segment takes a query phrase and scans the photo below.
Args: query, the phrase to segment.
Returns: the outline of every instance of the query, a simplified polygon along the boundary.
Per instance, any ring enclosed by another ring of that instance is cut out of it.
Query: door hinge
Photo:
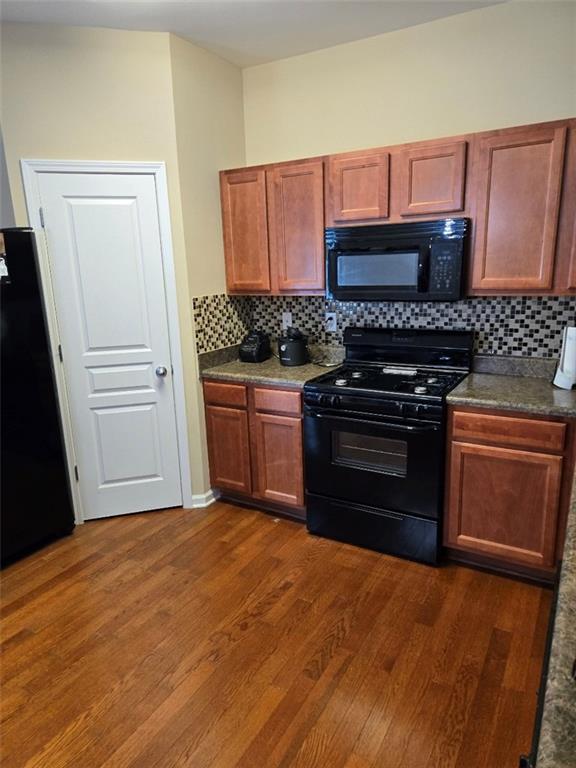
[[[74,467],[74,471],[76,482],[79,482],[79,474],[78,467],[76,464]]]
[[[45,228],[45,224],[43,207],[41,207],[39,208],[39,212],[41,227],[44,228]]]
[[[63,363],[63,356],[62,347],[59,343],[58,346],[58,355],[61,363]]]

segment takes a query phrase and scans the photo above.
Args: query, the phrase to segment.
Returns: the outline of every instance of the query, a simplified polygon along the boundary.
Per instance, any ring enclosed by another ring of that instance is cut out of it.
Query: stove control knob
[[[336,395],[335,395],[331,397],[330,401],[330,405],[333,407],[339,407],[341,400],[340,396]]]
[[[320,395],[319,400],[319,405],[324,406],[328,406],[330,403],[330,396],[328,395]]]

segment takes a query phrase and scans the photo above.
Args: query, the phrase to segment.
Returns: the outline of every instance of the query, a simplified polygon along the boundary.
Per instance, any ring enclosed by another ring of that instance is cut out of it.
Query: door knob
[[[158,377],[165,377],[167,376],[168,370],[166,366],[160,366],[156,367],[155,372]]]

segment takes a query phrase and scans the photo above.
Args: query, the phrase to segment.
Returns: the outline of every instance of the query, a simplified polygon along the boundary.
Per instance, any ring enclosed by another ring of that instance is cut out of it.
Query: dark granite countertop
[[[576,390],[570,391],[555,388],[548,379],[532,377],[472,373],[448,395],[447,400],[450,405],[457,405],[519,411],[543,415],[552,415],[568,417],[576,417]]]
[[[576,478],[575,478],[568,521],[551,650],[546,687],[538,753],[536,764],[537,768],[574,768],[576,764],[576,682],[572,677],[573,665],[576,659]]]
[[[328,368],[311,363],[300,366],[282,366],[277,358],[273,357],[261,363],[246,363],[236,360],[202,370],[201,377],[229,381],[242,381],[250,383],[273,385],[297,389],[302,389],[306,381],[327,372]]]

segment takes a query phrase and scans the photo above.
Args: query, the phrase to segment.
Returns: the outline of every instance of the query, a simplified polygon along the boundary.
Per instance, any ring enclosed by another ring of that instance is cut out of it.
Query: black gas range
[[[440,547],[445,444],[445,397],[471,370],[473,334],[467,331],[395,330],[347,328],[344,337],[346,356],[342,366],[307,382],[304,387],[304,431],[306,476],[307,525],[309,532],[396,555],[429,563],[437,563]]]

